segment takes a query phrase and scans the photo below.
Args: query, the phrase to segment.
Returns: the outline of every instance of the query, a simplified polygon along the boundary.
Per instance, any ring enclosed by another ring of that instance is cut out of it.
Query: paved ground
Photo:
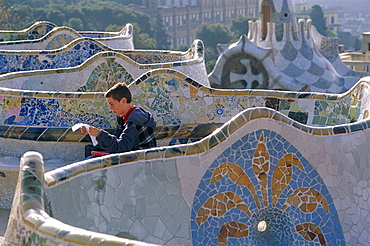
[[[8,221],[9,213],[10,215],[10,210],[8,209],[0,209],[0,236],[4,236],[6,229]]]

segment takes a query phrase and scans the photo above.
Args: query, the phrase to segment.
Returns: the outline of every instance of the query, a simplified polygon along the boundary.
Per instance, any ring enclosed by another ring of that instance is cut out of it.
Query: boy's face
[[[127,111],[128,106],[127,108],[128,105],[126,101],[127,100],[126,98],[122,98],[121,101],[118,101],[110,97],[106,98],[106,100],[109,105],[110,110],[112,110],[117,116],[126,114],[128,110]]]

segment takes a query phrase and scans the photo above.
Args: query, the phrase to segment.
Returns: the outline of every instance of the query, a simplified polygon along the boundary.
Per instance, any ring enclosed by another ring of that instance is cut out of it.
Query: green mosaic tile
[[[320,117],[319,125],[325,125],[327,121],[327,117]]]
[[[346,115],[348,115],[349,109],[349,108],[345,106],[341,106],[340,109],[340,110],[339,114]]]
[[[282,111],[286,110],[290,110],[290,107],[291,103],[285,100],[280,100],[279,110]]]
[[[298,112],[290,111],[288,115],[288,117],[298,122],[305,124],[307,123],[308,115],[308,113],[304,112]]]
[[[282,113],[284,115],[288,116],[289,112],[289,110],[284,110],[279,112]]]
[[[328,117],[329,116],[329,112],[327,111],[321,111],[320,114],[320,116],[324,117]]]
[[[296,101],[292,103],[291,106],[290,110],[295,111],[306,111],[306,107],[303,107],[299,106],[298,101]]]
[[[332,125],[337,124],[338,120],[333,118],[328,118],[327,123],[327,125]]]
[[[360,114],[360,108],[356,108],[356,113],[355,118],[358,119]]]
[[[320,116],[314,116],[313,119],[312,124],[319,124],[320,120]]]

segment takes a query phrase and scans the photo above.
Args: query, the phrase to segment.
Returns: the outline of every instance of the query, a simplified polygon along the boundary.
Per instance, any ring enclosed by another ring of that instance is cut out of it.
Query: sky
[[[323,8],[331,8],[336,7],[336,8],[340,7],[339,11],[342,12],[365,12],[369,13],[370,11],[370,0],[295,0],[294,3],[304,2],[308,3],[310,5],[318,4],[319,5]]]

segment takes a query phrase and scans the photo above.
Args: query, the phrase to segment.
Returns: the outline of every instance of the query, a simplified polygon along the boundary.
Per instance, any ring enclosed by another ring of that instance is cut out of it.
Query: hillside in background
[[[160,48],[164,45],[162,39],[167,37],[162,22],[154,23],[150,23],[149,16],[143,13],[135,11],[125,6],[132,1],[126,0],[107,1],[101,0],[5,0],[0,0],[0,29],[5,30],[21,30],[29,27],[37,21],[48,21],[60,26],[67,26],[79,31],[120,31],[128,22],[134,25],[134,43],[136,48],[140,49],[151,49]]]

